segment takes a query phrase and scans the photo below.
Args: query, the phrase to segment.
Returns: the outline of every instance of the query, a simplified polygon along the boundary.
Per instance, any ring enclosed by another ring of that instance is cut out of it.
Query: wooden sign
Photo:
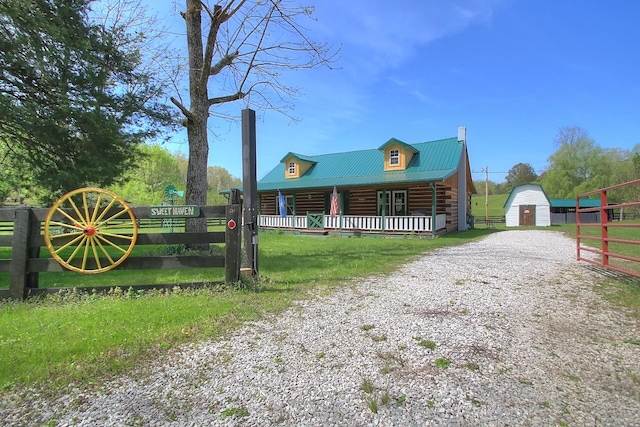
[[[189,217],[200,217],[200,207],[196,205],[166,205],[164,206],[154,206],[149,208],[149,218],[166,218]]]

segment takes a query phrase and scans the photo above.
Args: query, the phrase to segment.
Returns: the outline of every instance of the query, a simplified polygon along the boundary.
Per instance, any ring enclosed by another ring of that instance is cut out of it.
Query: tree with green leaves
[[[184,183],[178,167],[178,158],[161,145],[144,145],[140,147],[141,154],[136,164],[125,172],[120,183],[113,184],[110,189],[132,204],[145,206],[161,204],[165,199],[165,189],[171,184],[179,190],[184,188]]]
[[[96,22],[91,20],[91,0],[2,0],[0,6],[0,138],[1,150],[13,166],[29,173],[32,183],[44,190],[40,200],[46,204],[62,193],[86,185],[108,186],[137,160],[139,143],[157,137],[164,127],[172,124],[174,118],[168,106],[163,104],[163,86],[151,69],[144,67],[141,56],[141,47],[146,41],[146,35],[138,31],[130,31],[118,18]]]
[[[184,115],[189,145],[186,197],[187,204],[203,205],[207,203],[207,169],[209,149],[207,122],[221,104],[244,99],[245,104],[260,109],[272,109],[283,111],[289,101],[297,93],[297,89],[287,85],[282,76],[283,71],[312,68],[321,65],[330,65],[336,53],[325,44],[316,42],[307,37],[302,21],[312,18],[313,8],[301,6],[293,0],[266,0],[262,1],[226,0],[210,8],[203,0],[186,0],[186,10],[182,15],[186,24],[189,71],[189,102],[174,98],[170,99]],[[206,220],[188,219],[187,231],[200,232],[206,231]]]
[[[510,188],[525,183],[536,182],[539,178],[534,169],[529,163],[518,163],[509,170],[505,179],[506,182]]]
[[[547,194],[553,198],[572,198],[580,193],[605,186],[609,184],[610,165],[603,161],[604,152],[586,130],[575,126],[560,128],[555,143],[558,148],[549,158],[549,165],[544,175],[543,186]]]
[[[142,145],[140,149],[141,153],[136,165],[127,170],[120,181],[108,188],[132,204],[140,206],[157,205],[166,200],[165,190],[170,184],[178,190],[184,190],[186,185],[186,172],[188,160],[182,153],[171,153],[167,148],[156,144],[153,145]],[[209,204],[222,205],[227,203],[225,196],[221,195],[220,191],[241,186],[242,184],[240,179],[231,175],[225,168],[217,166],[209,166],[207,174],[208,184],[208,196]],[[180,198],[177,203],[183,203],[184,199]]]
[[[24,197],[22,190],[24,184],[28,179],[24,170],[16,166],[9,155],[9,151],[6,144],[0,144],[0,207],[2,206],[7,198],[11,197],[14,204],[20,202]]]

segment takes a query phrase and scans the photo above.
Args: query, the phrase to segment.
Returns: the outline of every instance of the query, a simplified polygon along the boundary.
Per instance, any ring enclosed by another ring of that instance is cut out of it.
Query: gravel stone
[[[592,290],[603,278],[575,260],[575,242],[555,231],[515,231],[495,232],[482,240],[431,252],[383,277],[371,277],[327,295],[319,295],[299,302],[285,312],[247,325],[221,340],[183,346],[143,377],[135,374],[116,379],[97,390],[74,389],[55,401],[41,399],[36,389],[27,396],[4,395],[0,415],[6,425],[107,426],[143,425],[156,426],[409,426],[595,425],[640,426],[640,371],[639,322]]]

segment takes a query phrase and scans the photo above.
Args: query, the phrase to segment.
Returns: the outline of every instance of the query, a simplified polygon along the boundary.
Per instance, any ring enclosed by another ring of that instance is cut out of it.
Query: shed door
[[[535,205],[519,205],[519,226],[535,226]]]

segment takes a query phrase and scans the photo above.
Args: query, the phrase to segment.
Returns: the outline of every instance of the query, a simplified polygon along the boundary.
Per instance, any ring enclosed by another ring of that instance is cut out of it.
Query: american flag
[[[334,185],[333,192],[331,198],[330,215],[331,217],[335,217],[339,212],[339,204],[337,190],[335,186]]]
[[[286,207],[286,200],[284,196],[282,195],[280,191],[278,191],[278,198],[279,212],[281,217],[286,218],[287,214]]]

